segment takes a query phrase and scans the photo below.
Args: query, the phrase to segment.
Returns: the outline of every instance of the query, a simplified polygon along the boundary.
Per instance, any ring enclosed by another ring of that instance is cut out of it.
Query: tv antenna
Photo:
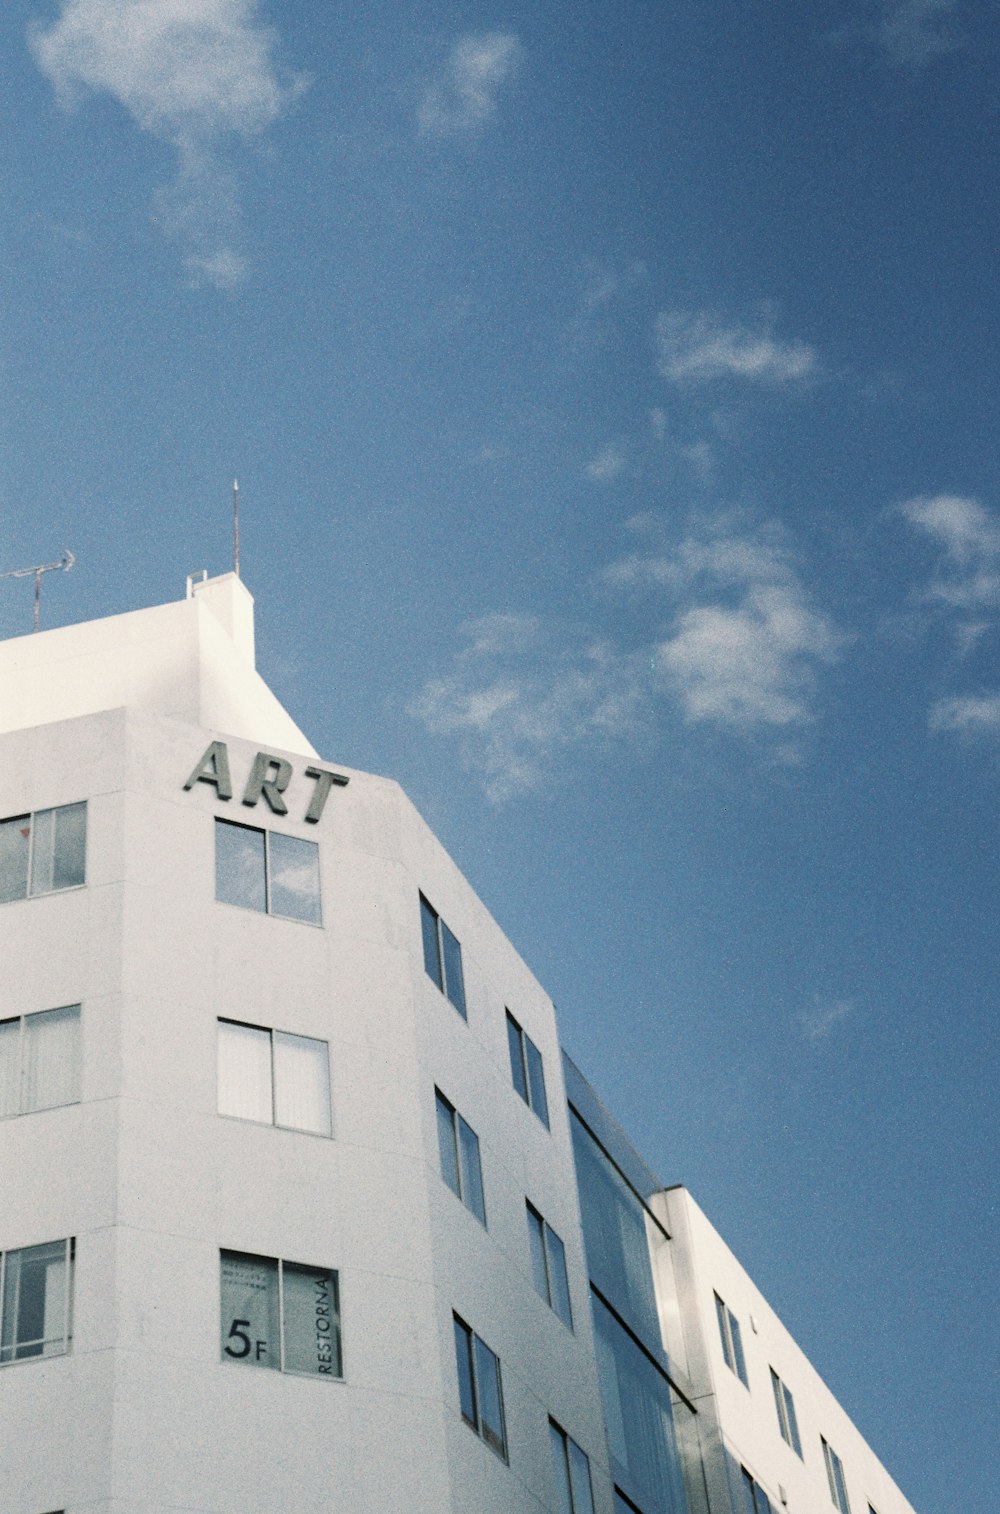
[[[73,553],[67,549],[58,561],[0,573],[0,579],[34,577],[35,582],[34,599],[34,632],[39,632],[41,575],[44,573],[57,570],[71,571],[76,559]]]
[[[239,540],[239,503],[238,482],[234,479],[233,488],[234,543],[234,566],[235,574],[239,579],[240,575]]]

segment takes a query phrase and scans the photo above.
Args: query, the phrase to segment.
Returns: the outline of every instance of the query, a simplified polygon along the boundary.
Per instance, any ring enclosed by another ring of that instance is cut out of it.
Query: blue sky
[[[43,625],[62,624],[180,597],[188,571],[230,567],[230,481],[240,477],[243,575],[257,598],[261,671],[329,759],[398,776],[555,999],[566,1044],[665,1180],[688,1184],[813,1358],[921,1514],[995,1509],[997,996],[997,790],[1000,773],[1000,476],[996,450],[998,53],[994,6],[965,0],[771,0],[522,4],[197,0],[7,0],[0,22],[4,61],[0,572],[77,553],[77,567],[44,582]],[[0,635],[31,629],[31,583],[0,582]]]

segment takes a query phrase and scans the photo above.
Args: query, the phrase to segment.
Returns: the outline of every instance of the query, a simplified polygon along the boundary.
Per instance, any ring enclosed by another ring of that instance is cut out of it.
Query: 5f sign
[[[252,808],[263,797],[272,812],[279,815],[287,815],[288,807],[283,796],[293,776],[293,766],[284,758],[265,752],[258,751],[252,763],[242,797],[242,804]],[[229,801],[234,795],[227,745],[223,741],[212,741],[199,760],[183,787],[189,791],[197,781],[215,786],[218,799]],[[304,776],[313,782],[313,790],[303,818],[310,823],[319,823],[332,786],[346,786],[349,781],[347,776],[309,765],[304,771]]]

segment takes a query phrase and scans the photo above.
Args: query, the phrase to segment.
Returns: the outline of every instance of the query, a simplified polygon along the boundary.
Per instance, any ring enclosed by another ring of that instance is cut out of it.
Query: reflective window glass
[[[506,1022],[512,1081],[515,1089],[547,1128],[549,1119],[542,1058],[535,1044],[511,1013],[506,1010]]]
[[[478,1138],[475,1132],[439,1090],[435,1090],[437,1131],[442,1178],[482,1224],[486,1225],[486,1217]]]
[[[506,1442],[499,1360],[482,1339],[455,1314],[453,1318],[460,1408],[463,1418],[498,1454],[506,1459]]]
[[[269,888],[269,909],[272,914],[321,925],[319,865],[319,850],[316,843],[276,832],[268,832]]]
[[[86,827],[87,806],[85,800],[71,805],[46,809],[0,821],[0,903],[81,886],[85,881]]]
[[[267,906],[264,832],[217,819],[215,828],[216,842],[216,898],[225,903],[264,912]]]

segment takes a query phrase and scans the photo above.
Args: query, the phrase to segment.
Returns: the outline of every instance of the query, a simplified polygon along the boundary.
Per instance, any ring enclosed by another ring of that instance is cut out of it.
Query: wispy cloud
[[[971,735],[979,734],[992,735],[1000,734],[1000,693],[985,693],[977,695],[959,696],[941,699],[935,703],[931,710],[930,723],[932,729],[942,731],[953,731]]]
[[[230,288],[246,274],[246,260],[233,244],[239,237],[241,208],[228,160],[234,143],[257,138],[287,110],[303,81],[281,73],[275,61],[277,34],[260,20],[260,0],[61,0],[60,13],[50,26],[39,24],[30,29],[29,42],[38,66],[51,81],[64,108],[73,108],[89,93],[108,94],[124,108],[140,128],[172,146],[178,157],[177,181],[157,199],[161,221],[185,246],[187,267],[195,280]]]
[[[523,48],[516,34],[503,32],[466,34],[457,40],[438,75],[425,91],[418,113],[420,131],[426,135],[468,134],[486,125],[495,115],[501,90],[512,81],[523,59]]]
[[[755,323],[729,322],[716,313],[707,311],[675,311],[661,313],[655,322],[659,370],[664,377],[677,384],[695,384],[727,379],[779,387],[800,384],[815,377],[820,370],[815,349],[800,340],[782,340],[774,335],[772,321],[766,315]]]
[[[610,442],[587,464],[586,471],[588,477],[597,483],[612,483],[626,470],[628,462],[626,450],[621,442]]]
[[[828,1039],[837,1027],[843,1023],[853,1012],[853,1005],[844,999],[831,1002],[817,1004],[799,1014],[799,1025],[806,1039],[814,1043]]]
[[[957,495],[941,494],[910,499],[899,507],[904,518],[940,550],[941,562],[926,591],[926,597],[958,610],[975,613],[1000,608],[1000,524],[994,515],[975,499]]]
[[[817,667],[837,661],[843,640],[830,618],[812,605],[791,554],[785,533],[773,523],[754,532],[737,529],[724,517],[699,533],[689,535],[667,554],[634,554],[613,565],[607,577],[618,584],[655,584],[673,593],[682,603],[667,634],[654,644],[655,663],[688,722],[707,721],[748,733],[763,728],[793,727],[811,719]]]
[[[920,69],[936,58],[953,51],[961,45],[961,37],[956,25],[957,0],[880,0],[878,15],[869,32],[891,62],[910,69]]]
[[[661,725],[679,716],[687,724],[707,723],[747,739],[770,736],[774,753],[787,761],[795,752],[791,734],[812,718],[818,669],[836,660],[843,639],[828,618],[811,604],[783,532],[775,525],[751,529],[728,518],[704,523],[671,544],[661,539],[653,551],[648,538],[662,528],[645,517],[634,524],[645,548],[608,566],[602,588],[644,601],[647,633],[630,646],[600,629],[572,627],[537,614],[490,615],[463,627],[464,643],[447,674],[430,680],[409,705],[409,713],[437,734],[457,736],[465,765],[480,774],[489,797],[499,802],[542,785],[556,763],[576,748],[594,749],[650,740]]]
[[[458,736],[465,764],[480,775],[487,796],[498,803],[540,787],[555,760],[570,747],[586,742],[603,747],[644,730],[648,720],[648,699],[636,656],[625,655],[598,637],[535,615],[493,614],[468,623],[460,629],[467,645],[457,653],[451,672],[429,682],[410,703],[407,711],[435,733]]]

